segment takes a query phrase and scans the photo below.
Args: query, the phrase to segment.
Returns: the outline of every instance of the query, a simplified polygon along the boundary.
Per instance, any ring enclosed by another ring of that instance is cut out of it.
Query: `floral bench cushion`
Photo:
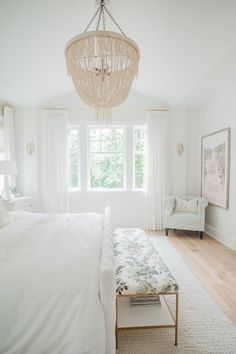
[[[177,291],[178,287],[177,283],[155,248],[142,229],[135,228],[123,229],[118,228],[114,232],[114,250],[116,267],[117,285],[116,293],[120,295],[139,294],[143,294],[168,293]]]

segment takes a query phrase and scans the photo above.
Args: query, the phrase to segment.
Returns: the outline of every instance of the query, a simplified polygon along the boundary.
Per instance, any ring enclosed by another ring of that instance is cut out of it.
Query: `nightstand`
[[[15,197],[17,198],[13,198],[9,201],[2,202],[8,211],[13,211],[20,210],[32,212],[34,211],[34,207],[33,203],[34,201],[33,197]]]

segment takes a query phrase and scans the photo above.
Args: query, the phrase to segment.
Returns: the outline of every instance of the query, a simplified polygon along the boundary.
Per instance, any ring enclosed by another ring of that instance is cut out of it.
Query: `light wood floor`
[[[190,267],[195,275],[212,297],[219,305],[223,311],[231,320],[236,325],[236,251],[231,250],[211,237],[205,234],[203,240],[200,240],[198,235],[194,232],[176,231],[171,231],[170,229],[168,238],[185,260],[185,261]],[[148,232],[148,235],[164,235],[160,232]]]

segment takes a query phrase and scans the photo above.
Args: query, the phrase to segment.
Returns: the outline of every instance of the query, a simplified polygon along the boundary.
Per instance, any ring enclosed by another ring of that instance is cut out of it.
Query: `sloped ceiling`
[[[140,48],[141,54],[141,60],[138,80],[134,83],[134,89],[143,95],[148,96],[154,100],[168,106],[174,106],[186,101],[186,97],[191,96],[191,102],[195,101],[193,96],[202,95],[202,90],[196,89],[208,76],[217,71],[217,67],[224,71],[224,65],[235,50],[236,20],[235,22],[236,0],[230,0],[109,0],[108,7],[127,35],[136,41]],[[19,106],[38,106],[67,94],[74,90],[71,80],[67,77],[64,54],[64,48],[67,41],[74,35],[83,31],[95,11],[97,5],[95,0],[0,0],[0,98]],[[78,97],[78,107],[81,101]]]

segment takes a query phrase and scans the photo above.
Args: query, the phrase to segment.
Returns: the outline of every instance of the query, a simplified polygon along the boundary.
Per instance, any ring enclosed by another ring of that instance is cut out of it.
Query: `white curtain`
[[[67,113],[63,110],[44,110],[41,115],[40,124],[39,140],[40,148],[40,170],[42,207],[42,211],[49,213],[62,213],[68,211],[68,195],[67,172]]]
[[[3,117],[4,115],[3,124],[3,130],[4,150],[4,159],[7,160],[16,160],[15,141],[14,119],[14,112],[12,108],[8,106],[4,106],[3,109]],[[11,175],[9,179],[9,184],[11,188],[16,187],[16,177],[15,175]]]
[[[15,160],[15,135],[14,130],[13,113],[13,109],[7,106],[4,106],[4,127],[3,131],[4,137],[4,156],[6,160]]]
[[[154,111],[156,112],[148,112],[147,123],[148,154],[147,179],[146,208],[146,230],[163,230],[164,226],[163,216],[164,216],[163,208],[164,198],[168,190],[168,182],[167,159],[167,128],[168,112]]]

